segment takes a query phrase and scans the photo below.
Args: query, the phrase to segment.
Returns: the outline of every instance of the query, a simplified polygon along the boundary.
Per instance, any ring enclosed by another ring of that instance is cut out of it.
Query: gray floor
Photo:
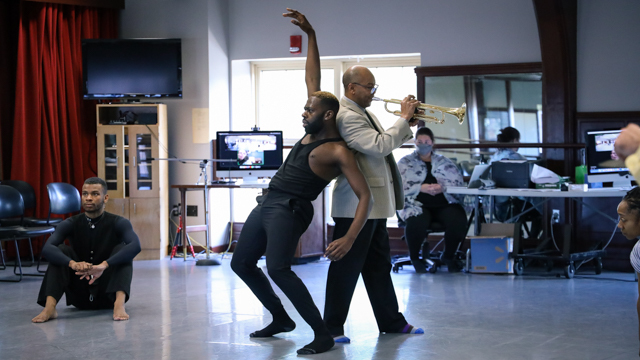
[[[440,273],[417,275],[408,266],[393,277],[401,310],[411,323],[425,328],[426,335],[379,335],[362,282],[357,287],[345,333],[352,338],[352,344],[335,346],[330,352],[309,357],[318,359],[630,359],[639,357],[638,326],[636,312],[637,285],[632,274],[579,272],[573,280],[543,274],[527,274],[523,277]],[[135,262],[132,298],[126,306],[131,319],[125,322],[112,322],[111,311],[81,311],[58,305],[59,318],[43,324],[31,324],[30,319],[42,310],[34,301],[42,278],[26,278],[20,283],[0,283],[0,359],[286,359],[298,357],[294,351],[311,340],[313,334],[286,299],[285,305],[298,325],[294,331],[270,339],[254,340],[247,335],[269,322],[271,318],[244,284],[230,270],[228,258],[220,266],[208,267],[195,266],[195,261],[169,260]],[[311,291],[318,306],[322,309],[328,262],[321,261],[293,267]],[[8,277],[10,270],[0,271],[0,277]]]

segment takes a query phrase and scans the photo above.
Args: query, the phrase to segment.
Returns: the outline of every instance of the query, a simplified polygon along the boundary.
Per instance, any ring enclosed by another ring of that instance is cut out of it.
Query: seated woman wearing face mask
[[[419,252],[425,237],[426,230],[429,229],[432,221],[442,224],[445,228],[445,249],[440,260],[447,265],[449,272],[460,271],[460,266],[454,259],[455,252],[459,244],[464,240],[467,230],[467,223],[466,212],[460,204],[462,198],[446,192],[447,186],[463,186],[463,178],[459,170],[453,162],[447,158],[432,151],[434,135],[430,128],[422,127],[417,130],[415,137],[416,152],[403,157],[398,163],[398,168],[401,174],[405,199],[405,204],[403,210],[399,211],[400,218],[406,222],[405,235],[409,249],[410,257],[416,272],[423,273],[427,271],[425,264],[419,258]]]

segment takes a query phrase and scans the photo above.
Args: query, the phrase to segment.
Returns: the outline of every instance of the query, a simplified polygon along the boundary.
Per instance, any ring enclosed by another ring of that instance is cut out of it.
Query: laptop
[[[472,173],[467,187],[471,189],[479,188],[480,189],[488,189],[496,187],[494,182],[488,178],[489,176],[491,165],[487,164],[481,164],[475,166]]]

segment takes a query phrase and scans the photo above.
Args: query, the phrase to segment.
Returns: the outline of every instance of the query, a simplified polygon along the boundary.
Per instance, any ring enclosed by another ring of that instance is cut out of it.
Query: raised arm
[[[359,200],[353,221],[345,236],[330,243],[325,252],[325,256],[331,260],[336,261],[341,259],[347,254],[368,218],[371,209],[373,205],[373,201],[370,190],[365,178],[361,172],[355,159],[353,153],[344,146],[339,146],[336,152],[337,160],[337,165],[346,178]]]
[[[320,60],[315,31],[308,21],[305,16],[296,10],[290,8],[286,8],[289,13],[284,13],[283,16],[292,18],[291,23],[301,28],[308,35],[308,47],[306,64],[305,69],[305,80],[309,97],[313,93],[320,90],[320,83],[321,75]]]

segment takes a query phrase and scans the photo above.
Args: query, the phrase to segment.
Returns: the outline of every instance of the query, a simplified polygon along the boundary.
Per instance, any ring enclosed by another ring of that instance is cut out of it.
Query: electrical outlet
[[[559,223],[560,217],[560,210],[556,209],[553,209],[552,212],[552,219],[554,223]]]
[[[198,215],[197,209],[197,205],[187,205],[187,216],[192,216],[197,217]]]

